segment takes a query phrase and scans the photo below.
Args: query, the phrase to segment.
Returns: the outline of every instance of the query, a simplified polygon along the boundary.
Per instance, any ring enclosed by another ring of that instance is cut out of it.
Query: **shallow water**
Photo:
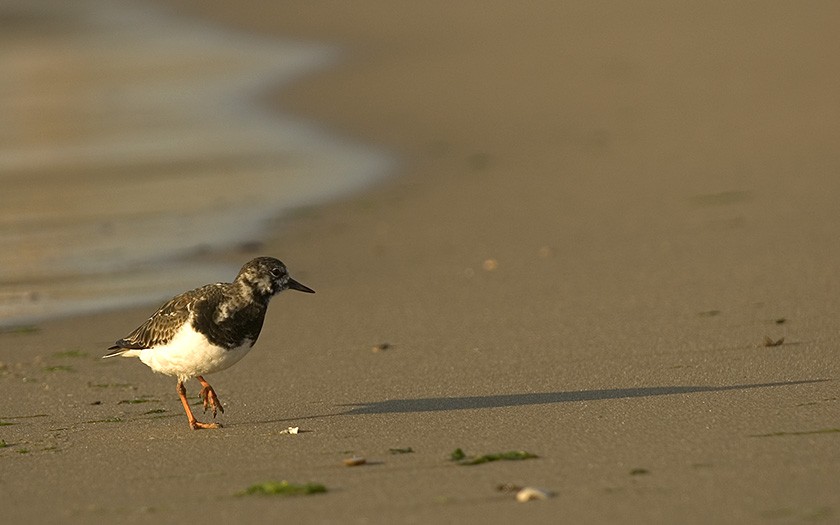
[[[285,42],[231,31],[171,15],[139,2],[99,0],[12,0],[0,5],[0,230],[0,326],[60,315],[158,300],[186,288],[234,277],[235,267],[202,262],[202,254],[258,240],[268,221],[295,208],[309,206],[368,185],[384,176],[392,162],[386,153],[329,134],[315,125],[267,111],[256,102],[262,94],[337,59],[337,50],[322,45]]]

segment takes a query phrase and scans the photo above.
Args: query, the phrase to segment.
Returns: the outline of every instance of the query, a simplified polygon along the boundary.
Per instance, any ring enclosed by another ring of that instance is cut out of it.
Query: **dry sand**
[[[36,333],[0,333],[0,422],[0,440],[0,518],[5,522],[183,522],[189,520],[458,523],[773,523],[840,520],[840,402],[837,395],[838,359],[840,174],[840,39],[837,3],[707,3],[691,6],[669,2],[606,3],[408,2],[323,3],[171,0],[165,4],[242,29],[343,44],[349,50],[342,64],[267,99],[272,106],[326,122],[336,130],[392,147],[405,160],[399,177],[373,191],[280,223],[262,251],[283,258],[296,278],[318,290],[315,296],[287,293],[274,300],[258,346],[241,364],[211,379],[227,409],[219,431],[188,431],[171,379],[155,375],[136,361],[97,359],[103,348],[144,319],[150,308],[44,323]],[[287,498],[233,496],[253,483],[282,479],[325,483],[327,495]],[[459,467],[446,458],[456,447],[475,454],[524,449],[540,459]],[[557,496],[523,505],[495,487],[504,483],[545,487]],[[356,453],[370,464],[348,469],[341,460]],[[763,347],[764,336],[785,340],[781,346]],[[301,435],[281,434],[289,426],[300,426]],[[408,447],[414,453],[390,454],[388,449]],[[372,346],[385,341],[392,347],[373,353]]]

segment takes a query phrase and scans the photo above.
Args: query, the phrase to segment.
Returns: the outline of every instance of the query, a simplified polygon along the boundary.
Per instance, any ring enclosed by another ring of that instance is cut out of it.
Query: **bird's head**
[[[256,295],[270,297],[277,294],[286,289],[290,289],[313,294],[313,290],[291,278],[285,265],[277,259],[270,257],[258,257],[246,263],[240,270],[236,280],[250,287]]]

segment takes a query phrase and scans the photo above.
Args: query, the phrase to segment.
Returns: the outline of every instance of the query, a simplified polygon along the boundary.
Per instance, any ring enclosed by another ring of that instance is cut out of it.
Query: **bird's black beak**
[[[288,288],[290,289],[307,293],[315,293],[315,291],[308,287],[290,278],[288,282]]]

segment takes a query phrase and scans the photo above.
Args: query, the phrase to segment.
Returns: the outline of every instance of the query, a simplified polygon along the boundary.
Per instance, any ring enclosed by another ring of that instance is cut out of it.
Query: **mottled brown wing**
[[[218,285],[208,285],[201,288],[180,295],[175,297],[163,305],[144,323],[124,338],[116,341],[115,345],[109,348],[111,352],[104,357],[117,354],[130,349],[144,349],[169,343],[177,331],[189,318],[195,304],[218,294]]]

